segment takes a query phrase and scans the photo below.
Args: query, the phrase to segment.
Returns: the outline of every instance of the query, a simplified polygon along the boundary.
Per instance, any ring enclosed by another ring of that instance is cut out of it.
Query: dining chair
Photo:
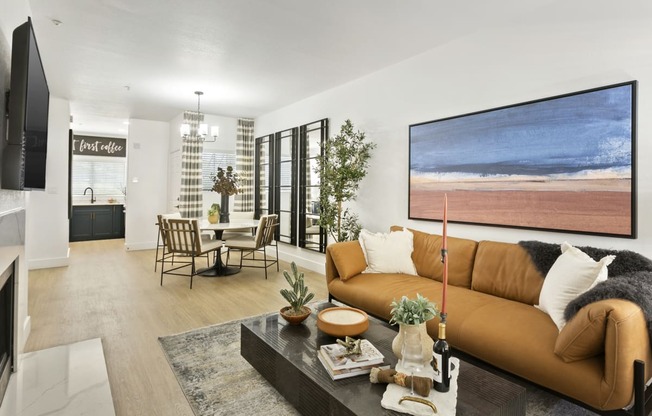
[[[165,262],[168,258],[172,258],[172,263],[174,263],[173,253],[166,253],[166,239],[164,233],[163,224],[162,219],[180,219],[182,215],[178,212],[174,213],[164,214],[157,214],[157,221],[158,231],[156,248],[155,261],[155,273],[157,270],[158,263]],[[161,251],[161,257],[159,257],[159,251]]]
[[[172,263],[171,268],[165,270],[165,266],[167,262],[162,262],[161,269],[161,279],[160,284],[163,285],[163,274],[186,276],[190,276],[190,289],[192,289],[193,277],[198,274],[195,262],[196,257],[207,256],[212,252],[216,253],[222,246],[222,241],[218,240],[205,240],[201,238],[201,233],[197,219],[162,219],[164,233],[166,240],[168,252],[178,255],[189,257],[190,261],[176,266]],[[181,273],[181,269],[190,267],[190,271],[185,273]]]
[[[254,211],[240,211],[238,212],[230,212],[229,219],[231,223],[244,222],[254,221]],[[222,240],[227,240],[243,236],[255,236],[256,227],[254,227],[249,230],[242,230],[238,231],[228,230],[223,233]]]
[[[226,241],[224,246],[228,249],[227,254],[226,266],[229,265],[230,254],[232,250],[240,251],[240,259],[239,268],[245,267],[263,268],[265,272],[265,278],[268,278],[267,267],[277,264],[277,271],[279,271],[278,258],[278,246],[275,237],[276,229],[278,226],[278,216],[275,214],[261,216],[259,221],[255,236],[243,236],[234,238]],[[275,258],[268,257],[267,251],[268,247],[274,247],[276,256]],[[256,258],[256,252],[263,253],[263,258]],[[243,263],[243,259],[252,264]]]

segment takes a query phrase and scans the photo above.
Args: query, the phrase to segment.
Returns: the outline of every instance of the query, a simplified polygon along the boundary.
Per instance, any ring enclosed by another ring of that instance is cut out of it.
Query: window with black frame
[[[274,160],[273,156],[274,134],[263,136],[255,139],[255,181],[254,185],[255,189],[255,217],[258,218],[262,215],[266,215],[273,211],[272,202],[273,194],[273,184]]]
[[[322,146],[328,135],[328,119],[324,119],[304,125],[300,127],[299,196],[299,247],[325,253],[326,241],[326,235],[323,228],[319,226],[320,210],[319,202],[320,192],[320,175],[316,170],[317,158],[321,153]]]
[[[255,198],[256,216],[272,213],[279,215],[279,226],[276,237],[278,241],[323,253],[326,246],[326,234],[318,224],[320,213],[319,201],[320,191],[319,173],[315,171],[317,157],[321,154],[322,145],[328,135],[328,119],[323,119],[318,121],[256,138],[255,143]]]
[[[298,127],[275,133],[274,156],[275,161],[274,194],[273,202],[274,212],[279,215],[278,237],[278,241],[295,245],[297,241],[296,231],[297,217],[296,219],[297,205],[296,191],[297,177],[297,168],[298,164],[297,155]]]

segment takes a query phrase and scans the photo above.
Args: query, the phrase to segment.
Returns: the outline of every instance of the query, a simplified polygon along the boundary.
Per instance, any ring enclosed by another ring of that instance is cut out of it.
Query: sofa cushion
[[[330,254],[341,280],[346,280],[354,276],[359,274],[366,269],[367,265],[365,259],[362,249],[358,241],[349,241],[344,243],[332,244],[329,248]]]
[[[413,234],[413,239],[414,249],[412,253],[412,258],[418,275],[439,281],[443,281],[443,265],[441,261],[441,253],[442,237],[439,235],[431,234],[417,230],[409,229]],[[477,246],[477,242],[472,240],[452,237],[448,237],[449,273],[449,284],[455,286],[471,288],[471,278]],[[392,226],[391,231],[401,230],[404,227],[396,226]]]
[[[606,331],[606,322],[609,311],[613,309],[612,303],[601,301],[603,302],[596,302],[582,309],[566,324],[557,337],[554,349],[555,353],[566,362],[570,362],[582,360],[599,355],[604,351],[604,343]]]
[[[367,264],[366,273],[403,273],[415,275],[417,274],[411,255],[413,251],[413,234],[409,231],[405,229],[391,232],[387,234],[379,233],[373,233],[364,229],[360,232],[359,241],[366,259]]]
[[[561,253],[547,274],[541,290],[537,307],[548,314],[557,326],[561,330],[565,324],[564,311],[567,305],[578,296],[593,287],[599,282],[607,280],[607,266],[615,259],[613,255],[603,257],[600,261],[595,261],[585,253],[565,241],[561,246]]]
[[[472,277],[472,289],[485,293],[531,305],[538,303],[540,290],[543,284],[544,278],[534,265],[525,249],[516,244],[488,241],[481,241],[478,245]]]

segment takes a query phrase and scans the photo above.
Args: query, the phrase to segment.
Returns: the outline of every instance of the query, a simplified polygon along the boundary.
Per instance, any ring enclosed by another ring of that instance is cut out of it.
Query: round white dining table
[[[224,231],[246,231],[256,229],[259,223],[259,220],[250,220],[234,221],[227,223],[211,223],[206,219],[201,219],[199,225],[201,230],[210,230],[214,231],[216,239],[222,239]],[[215,258],[215,263],[209,268],[197,271],[199,275],[207,277],[213,277],[226,276],[238,273],[241,269],[234,267],[226,267],[222,261],[221,256],[221,248],[217,250]]]

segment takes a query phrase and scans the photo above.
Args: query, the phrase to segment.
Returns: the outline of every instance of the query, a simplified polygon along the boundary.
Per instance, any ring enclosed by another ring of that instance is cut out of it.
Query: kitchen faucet
[[[84,191],[84,195],[86,195],[86,193],[89,189],[91,192],[91,203],[93,203],[97,200],[94,197],[94,193],[92,188],[91,187],[87,187]]]

